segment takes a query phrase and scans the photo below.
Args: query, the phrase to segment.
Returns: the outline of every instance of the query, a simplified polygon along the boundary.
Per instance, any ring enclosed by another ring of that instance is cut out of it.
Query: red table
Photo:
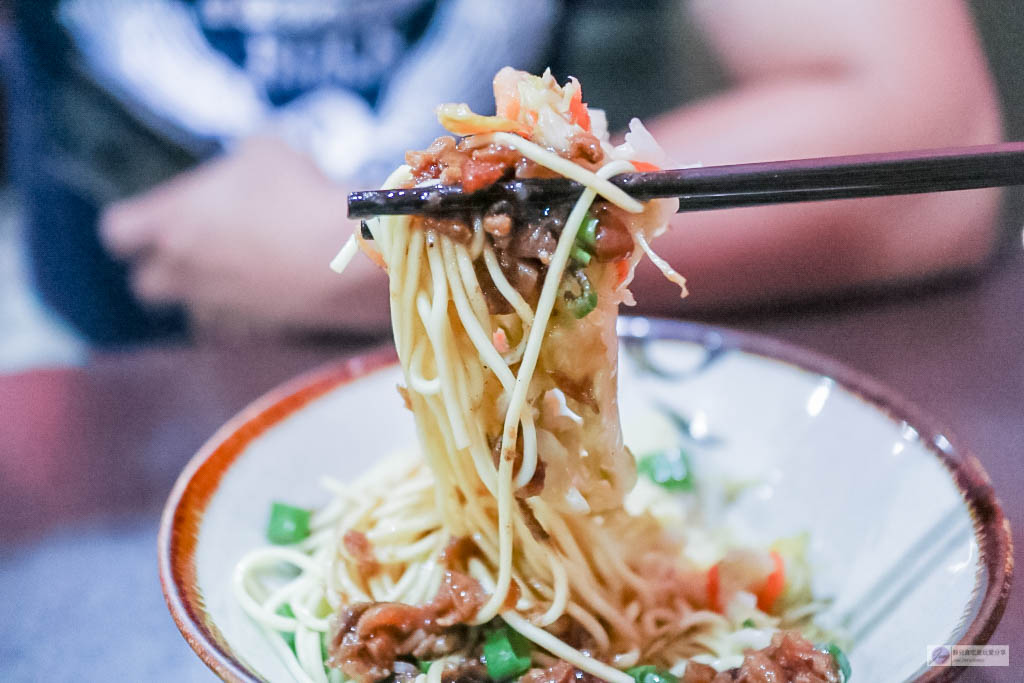
[[[107,614],[99,626],[133,635],[131,620],[161,608],[155,580],[155,519],[178,470],[215,428],[260,393],[297,373],[356,350],[337,346],[273,347],[247,346],[230,348],[170,348],[96,357],[84,368],[34,371],[0,378],[0,517],[4,520],[0,550],[0,593],[31,591],[34,567],[66,561],[96,575],[78,579],[83,601],[103,586],[109,569],[121,561],[116,554],[97,560],[67,539],[66,529],[90,528],[88,538],[99,544],[120,528],[118,520],[132,519],[143,526],[128,544],[149,544],[141,554],[154,553],[151,565],[138,571],[152,571],[152,594],[126,596],[137,612],[121,608],[86,613],[85,619]],[[1024,517],[1024,254],[1017,243],[980,282],[889,299],[838,304],[768,316],[730,319],[733,326],[763,332],[827,353],[890,384],[948,426],[972,448],[990,474],[1013,527],[1018,567],[1022,565]],[[101,665],[109,680],[140,673],[132,658],[156,648],[143,662],[158,680],[204,679],[164,614],[159,631],[117,646]],[[1005,615],[991,642],[1011,645],[1011,668],[969,669],[963,681],[1020,681],[1024,676],[1024,590],[1014,591]],[[17,672],[53,666],[53,643],[32,640],[14,626],[8,635],[0,628],[0,678],[17,679]],[[93,666],[75,644],[80,632],[65,625],[59,656],[79,667]],[[13,621],[37,619],[43,630],[62,626],[54,616],[38,617],[28,597],[19,606]],[[15,669],[4,676],[5,647],[13,652]],[[10,584],[6,570],[21,572]]]

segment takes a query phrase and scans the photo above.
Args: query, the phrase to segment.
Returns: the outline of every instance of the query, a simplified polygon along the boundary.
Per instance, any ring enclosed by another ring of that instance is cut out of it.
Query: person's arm
[[[547,38],[555,6],[552,0],[507,3],[499,0],[446,0],[426,34],[400,66],[383,96],[379,121],[346,93],[327,88],[311,93],[275,115],[265,130],[278,136],[241,139],[228,153],[144,194],[109,206],[102,218],[101,236],[111,252],[131,265],[134,292],[145,302],[183,304],[202,328],[329,330],[380,333],[389,325],[388,294],[384,275],[365,258],[356,258],[342,278],[328,269],[328,263],[358,223],[346,220],[346,190],[378,184],[402,161],[405,148],[428,145],[432,136],[443,133],[432,110],[447,99],[473,101],[490,92],[491,77],[504,63],[534,62]]]
[[[872,0],[695,0],[693,12],[736,83],[732,91],[662,117],[650,127],[676,163],[721,164],[989,143],[999,140],[1002,127],[994,89],[966,7],[960,0],[935,0],[926,4]],[[727,210],[677,215],[671,232],[654,247],[689,279],[691,297],[684,306],[651,267],[638,273],[638,286],[648,290],[641,302],[660,312],[676,312],[693,307],[735,306],[797,297],[975,268],[984,262],[993,244],[1000,191],[975,191]]]

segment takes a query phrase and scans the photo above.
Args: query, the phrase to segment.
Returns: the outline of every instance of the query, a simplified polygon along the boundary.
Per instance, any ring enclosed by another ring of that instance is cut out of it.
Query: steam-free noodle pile
[[[427,151],[415,153],[386,180],[385,188],[460,181],[467,190],[510,176],[564,175],[587,187],[573,206],[533,208],[502,205],[452,218],[385,216],[366,222],[373,241],[354,236],[331,265],[340,272],[361,248],[384,267],[389,276],[393,334],[404,377],[403,397],[416,419],[418,451],[393,457],[352,483],[326,482],[333,501],[312,515],[309,536],[293,544],[256,549],[236,567],[234,591],[243,609],[262,626],[296,680],[487,680],[517,678],[534,683],[583,679],[653,683],[681,674],[684,680],[712,680],[716,669],[743,665],[741,633],[760,651],[783,621],[784,562],[777,553],[739,551],[709,569],[685,559],[683,535],[645,509],[628,513],[622,503],[636,483],[636,460],[623,444],[616,403],[617,347],[615,324],[619,304],[633,302],[627,288],[635,265],[666,226],[672,202],[637,203],[606,179],[664,162],[663,154],[636,120],[624,146],[611,147],[599,112],[587,110],[575,79],[561,88],[548,73],[540,78],[505,68],[494,81],[499,116],[483,117],[451,104],[439,109],[440,122],[464,140],[440,139]],[[807,645],[813,680],[840,681],[834,658],[793,637],[778,647]],[[784,607],[798,618],[813,610],[807,595]],[[665,274],[682,286],[683,279],[658,258]],[[647,488],[651,500],[669,494]]]

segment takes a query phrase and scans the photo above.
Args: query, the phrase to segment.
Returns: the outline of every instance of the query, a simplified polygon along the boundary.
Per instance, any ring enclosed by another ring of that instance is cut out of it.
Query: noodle
[[[398,662],[356,662],[338,651],[358,651],[363,611],[378,605],[431,606],[453,581],[452,539],[464,539],[471,546],[462,580],[480,588],[480,603],[456,622],[471,633],[488,633],[501,623],[532,643],[532,666],[544,668],[564,663],[601,680],[628,683],[635,678],[622,670],[641,662],[676,668],[693,654],[729,652],[723,640],[737,625],[713,609],[704,574],[685,560],[682,543],[648,511],[659,497],[630,514],[622,505],[637,476],[633,458],[622,443],[616,401],[616,311],[635,263],[645,254],[682,287],[683,279],[652,251],[647,241],[664,230],[667,207],[637,202],[607,179],[635,168],[600,140],[603,162],[593,172],[560,153],[508,132],[489,132],[466,138],[460,153],[513,150],[526,160],[586,186],[551,238],[555,246],[532,261],[511,262],[507,238],[491,231],[486,217],[474,215],[458,229],[408,216],[382,216],[367,222],[373,244],[353,235],[330,265],[341,272],[360,247],[385,268],[389,276],[393,333],[404,377],[404,395],[417,423],[419,457],[395,456],[351,483],[327,482],[335,499],[310,519],[310,535],[295,546],[256,548],[237,563],[232,589],[241,609],[266,630],[297,680],[346,680],[352,671],[390,671]],[[547,102],[583,132],[571,96],[545,77],[523,77],[519,97]],[[472,642],[450,637],[463,645],[439,653],[414,676],[417,682],[438,683],[449,669],[481,664]],[[420,166],[412,160],[389,176],[385,189],[425,183]],[[628,229],[630,239],[609,257],[614,230]],[[585,223],[597,214],[599,231],[582,243]],[[536,290],[528,290],[523,283],[531,268],[539,272]],[[325,670],[322,648],[334,652],[331,665],[352,668]],[[771,623],[772,617],[751,607],[758,623]],[[431,638],[431,631],[409,631],[407,638]],[[292,567],[290,578],[281,579],[281,566]],[[279,634],[291,634],[291,649]]]

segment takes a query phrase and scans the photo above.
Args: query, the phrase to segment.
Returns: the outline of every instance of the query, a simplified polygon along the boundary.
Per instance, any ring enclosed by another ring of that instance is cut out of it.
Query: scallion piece
[[[679,448],[672,448],[664,451],[643,456],[638,463],[638,471],[642,473],[655,483],[670,491],[691,491],[694,487],[694,479],[689,457],[685,451]]]
[[[496,681],[511,679],[524,673],[531,667],[530,646],[529,642],[518,633],[507,627],[502,627],[488,633],[483,648],[484,660],[489,676]]]
[[[433,662],[429,660],[420,660],[418,663],[418,667],[422,674],[427,674],[431,666]]]
[[[829,653],[833,658],[840,673],[842,683],[849,681],[852,671],[849,660],[841,648],[833,642],[829,642],[819,648]]]
[[[308,537],[311,511],[277,502],[273,502],[271,508],[271,512],[267,530],[267,538],[271,543],[282,545],[296,543]]]
[[[566,292],[566,304],[569,311],[576,319],[582,319],[596,308],[598,301],[597,293],[594,291],[589,279],[581,268],[573,271],[572,277],[578,282],[580,293],[574,297],[570,292]]]
[[[637,683],[678,683],[678,678],[669,672],[658,668],[652,665],[643,665],[634,667],[626,670],[627,675],[632,676]]]
[[[571,259],[578,264],[584,266],[588,265],[592,258],[591,254],[577,245],[575,245],[570,253]]]
[[[741,623],[742,628],[755,628],[755,624],[753,620],[754,619],[748,618]]]
[[[596,232],[599,221],[593,214],[588,211],[584,218],[576,237],[577,244],[589,251],[593,251],[596,245]]]

